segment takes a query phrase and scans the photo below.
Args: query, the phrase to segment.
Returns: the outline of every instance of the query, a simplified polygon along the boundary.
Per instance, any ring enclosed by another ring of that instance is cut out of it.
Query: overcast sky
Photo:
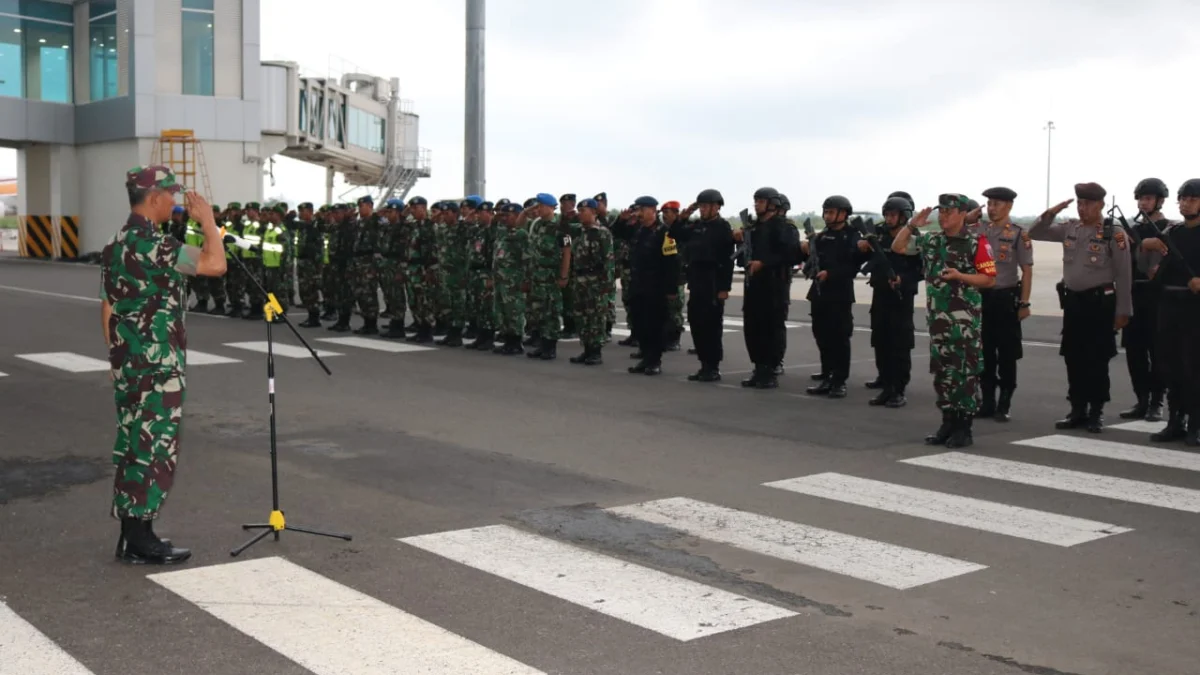
[[[1001,183],[1019,192],[1015,213],[1034,214],[1046,206],[1047,120],[1054,120],[1051,201],[1072,198],[1074,182],[1099,181],[1132,212],[1132,188],[1141,177],[1161,176],[1174,191],[1186,178],[1200,176],[1197,128],[1200,4],[1194,0],[983,0],[957,1],[801,0],[489,0],[487,16],[487,198],[525,199],[537,192],[592,194],[603,189],[618,206],[644,193],[688,203],[705,187],[719,188],[734,211],[748,204],[753,190],[767,184],[787,193],[796,211],[816,209],[828,194],[846,194],[858,209],[877,211],[890,190],[907,190],[924,206],[952,190],[978,198],[982,190]],[[328,0],[262,0],[262,57],[298,61],[309,70],[327,71],[330,61],[401,81],[401,93],[420,115],[421,145],[432,150],[432,178],[420,180],[412,193],[433,199],[463,195],[464,6],[463,0],[342,0],[332,12]],[[280,158],[264,192],[298,201],[324,199],[324,169]],[[1173,195],[1166,211],[1176,217]]]

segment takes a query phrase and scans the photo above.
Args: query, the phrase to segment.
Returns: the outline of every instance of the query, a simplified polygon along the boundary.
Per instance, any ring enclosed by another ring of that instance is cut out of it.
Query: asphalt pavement
[[[610,345],[596,368],[570,364],[578,343],[562,343],[555,363],[301,329],[334,373],[327,377],[285,327],[275,326],[280,496],[288,525],[350,533],[350,542],[287,531],[233,559],[228,551],[249,538],[241,523],[265,522],[272,507],[264,323],[188,314],[190,360],[178,481],[156,530],[196,552],[187,564],[168,568],[125,567],[113,559],[118,524],[109,517],[114,410],[100,329],[96,267],[3,259],[0,270],[0,674],[239,673],[540,673],[626,675],[1196,674],[1200,646],[1200,455],[1177,445],[1154,446],[1143,423],[1109,428],[1100,437],[1052,428],[1067,406],[1056,317],[1029,318],[1013,422],[977,421],[974,446],[960,453],[922,445],[936,424],[925,337],[918,337],[907,409],[870,409],[864,382],[874,377],[865,305],[857,305],[851,396],[838,402],[805,395],[818,362],[802,300],[792,303],[786,373],[776,391],[742,390],[737,382],[748,370],[736,297],[729,302],[722,384],[687,383],[697,364],[683,351],[668,354],[659,378],[627,374],[630,349]],[[1109,424],[1131,400],[1122,358],[1117,359]]]

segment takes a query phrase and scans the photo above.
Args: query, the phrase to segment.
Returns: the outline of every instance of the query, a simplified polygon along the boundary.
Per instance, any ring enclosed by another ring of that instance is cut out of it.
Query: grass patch
[[[0,218],[0,229],[18,229],[18,216],[4,216]]]

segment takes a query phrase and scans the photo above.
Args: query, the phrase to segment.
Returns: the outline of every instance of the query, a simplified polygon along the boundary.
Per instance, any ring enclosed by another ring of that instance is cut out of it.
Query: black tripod
[[[252,275],[239,257],[231,256],[266,300],[263,307],[267,330],[267,361],[268,391],[270,407],[270,454],[271,464],[272,510],[266,523],[241,525],[244,530],[264,530],[239,547],[232,550],[230,554],[235,557],[270,534],[274,534],[275,541],[279,541],[281,532],[285,530],[326,537],[337,538],[351,542],[352,536],[345,534],[329,533],[286,524],[284,513],[280,510],[278,484],[276,436],[275,378],[273,348],[273,324],[277,318],[281,319],[308,350],[327,375],[333,374],[287,318],[275,296],[267,291],[257,279]]]

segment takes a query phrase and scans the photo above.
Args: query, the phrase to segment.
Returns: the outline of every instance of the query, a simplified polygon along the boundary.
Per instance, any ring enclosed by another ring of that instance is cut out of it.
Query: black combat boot
[[[886,403],[894,396],[894,389],[890,386],[884,386],[876,396],[868,401],[868,404],[873,407],[886,405]]]
[[[637,347],[638,343],[636,339],[631,335],[630,336],[618,342],[618,345],[628,347]]]
[[[1119,413],[1119,417],[1123,419],[1145,419],[1149,408],[1149,396],[1145,393],[1137,393],[1137,403],[1131,408]]]
[[[942,423],[938,430],[924,439],[925,444],[930,445],[945,445],[956,428],[957,416],[953,411],[947,410],[942,410]]]
[[[994,416],[996,411],[996,400],[995,396],[996,392],[994,385],[990,383],[983,385],[982,392],[982,400],[978,412],[977,417],[982,418],[990,418]]]
[[[337,319],[338,313],[333,309],[329,309],[322,313],[320,317],[322,321],[331,321]]]
[[[1086,428],[1089,433],[1101,433],[1103,429],[1103,413],[1104,403],[1092,403],[1089,408],[1088,414],[1086,420]]]
[[[582,353],[576,356],[569,359],[569,362],[575,364],[583,364],[590,356],[592,351],[590,347],[585,347]]]
[[[697,381],[708,383],[721,381],[721,375],[718,364],[711,364],[702,370]]]
[[[865,383],[865,387],[869,389],[882,389],[885,387],[885,383],[882,377],[877,377],[875,380]],[[818,379],[824,379],[824,375],[820,374],[819,378],[818,375],[813,375],[813,380]]]
[[[1183,439],[1188,435],[1185,425],[1185,417],[1179,408],[1173,406],[1169,408],[1168,422],[1165,428],[1158,432],[1151,435],[1150,438],[1153,442],[1172,442]]]
[[[225,315],[226,311],[225,305],[224,301],[215,301],[214,306],[208,310],[208,314],[220,316]]]
[[[539,339],[534,349],[526,354],[527,358],[540,359],[546,348],[548,341],[543,339]]]
[[[320,321],[318,312],[314,309],[309,309],[306,321],[299,323],[300,327],[311,328],[317,328],[322,326]]]
[[[957,413],[955,416],[955,423],[952,431],[944,446],[951,449],[968,447],[973,444],[972,427],[972,415],[965,413]]]
[[[829,377],[826,373],[822,372],[818,373],[810,374],[810,380],[820,382],[827,380]]]
[[[546,340],[543,345],[542,352],[539,357],[542,360],[554,360],[557,356],[557,340]]]
[[[541,343],[541,339],[539,334],[536,330],[528,335],[522,344],[527,347],[534,347]]]
[[[833,388],[833,385],[829,379],[825,379],[818,385],[806,389],[806,394],[814,396],[824,396],[830,394]]]
[[[647,370],[647,365],[645,361],[640,361],[633,366],[630,367],[626,370],[631,374],[645,374]]]
[[[464,330],[461,337],[465,340],[476,340],[480,334],[480,332],[474,324],[471,324],[466,327],[465,332]]]
[[[749,377],[741,381],[741,386],[745,388],[757,388],[762,376],[762,370],[755,364],[755,369]]]
[[[1010,412],[1012,399],[1014,392],[1012,389],[1000,389],[999,396],[994,416],[995,421],[1005,423],[1011,420]]]
[[[773,371],[773,366],[769,366],[762,368],[758,381],[754,388],[766,390],[769,389],[773,389],[778,387],[778,376],[775,375]]]
[[[1200,447],[1200,414],[1193,414],[1189,416],[1187,434],[1184,443],[1189,447]]]
[[[350,331],[350,313],[339,313],[336,323],[327,329],[334,332],[342,332],[342,333]]]
[[[377,319],[373,318],[368,319],[364,319],[364,325],[360,328],[353,331],[356,335],[376,335],[379,333],[377,325]]]
[[[476,340],[474,349],[481,351],[489,351],[495,344],[495,335],[494,331],[488,330],[480,330]]]
[[[407,336],[403,327],[403,318],[394,318],[390,320],[385,332],[381,334],[381,337],[389,339],[406,339]]]
[[[901,386],[895,388],[893,395],[885,402],[884,406],[892,410],[906,406],[907,402],[905,394],[905,387]]]
[[[442,337],[446,335],[449,329],[449,327],[444,320],[436,320],[433,328],[433,332],[434,336],[438,337]]]
[[[1145,421],[1154,422],[1162,421],[1163,403],[1163,394],[1160,390],[1152,393],[1149,405],[1144,417]]]
[[[428,344],[434,342],[433,327],[427,324],[423,324],[418,326],[417,332],[413,335],[407,338],[405,341],[416,344]]]
[[[442,339],[437,341],[436,344],[443,346],[454,347],[459,347],[463,346],[462,331],[464,330],[460,327],[450,327],[447,332],[446,336]]]
[[[591,366],[600,365],[603,363],[602,354],[602,347],[597,347],[592,349],[590,354],[583,360],[584,365]]]
[[[508,337],[504,353],[506,355],[519,355],[525,353],[525,349],[520,336],[515,334]]]
[[[1056,429],[1063,430],[1074,429],[1084,425],[1088,416],[1088,409],[1086,403],[1077,403],[1072,401],[1071,410],[1066,417],[1056,422],[1055,425]]]
[[[841,399],[847,397],[847,388],[845,382],[831,382],[827,397],[831,399]]]
[[[183,548],[177,548],[153,534],[151,522],[127,517],[122,519],[122,530],[118,545],[120,562],[138,565],[146,564],[165,565],[182,563],[191,557],[191,551]]]

